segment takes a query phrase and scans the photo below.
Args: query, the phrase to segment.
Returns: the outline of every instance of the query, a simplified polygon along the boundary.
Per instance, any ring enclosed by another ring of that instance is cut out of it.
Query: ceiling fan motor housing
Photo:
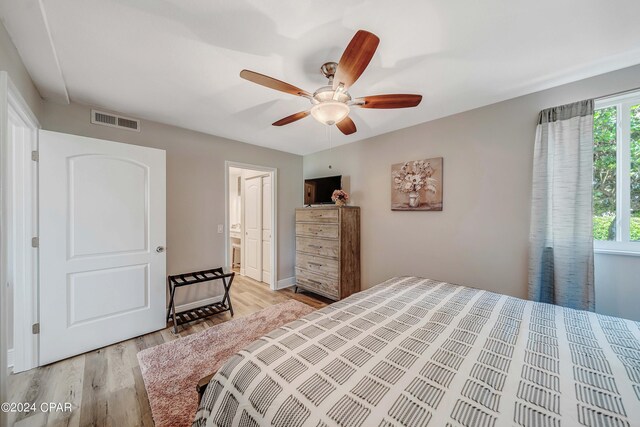
[[[334,62],[327,62],[322,65],[320,69],[323,75],[328,79],[332,81],[338,66],[338,63]]]

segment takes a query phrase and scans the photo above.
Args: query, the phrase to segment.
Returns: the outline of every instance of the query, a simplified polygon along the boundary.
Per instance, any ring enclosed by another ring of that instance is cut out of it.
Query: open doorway
[[[226,264],[236,273],[267,284],[272,289],[276,289],[277,280],[276,263],[276,222],[277,215],[276,202],[276,169],[268,167],[231,162],[226,162],[225,172],[227,185],[226,200],[226,222],[225,226]]]

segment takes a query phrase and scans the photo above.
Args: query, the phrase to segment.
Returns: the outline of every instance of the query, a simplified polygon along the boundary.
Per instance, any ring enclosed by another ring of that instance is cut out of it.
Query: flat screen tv
[[[305,206],[324,204],[330,204],[334,203],[331,199],[333,191],[337,189],[342,189],[342,175],[337,176],[323,177],[321,178],[305,179],[304,186],[304,202]]]

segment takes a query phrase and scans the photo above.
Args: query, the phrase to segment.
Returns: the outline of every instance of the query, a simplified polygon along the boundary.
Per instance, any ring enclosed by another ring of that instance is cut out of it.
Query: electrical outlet
[[[223,231],[224,227],[223,224],[218,224],[217,231],[219,233],[223,233]]]

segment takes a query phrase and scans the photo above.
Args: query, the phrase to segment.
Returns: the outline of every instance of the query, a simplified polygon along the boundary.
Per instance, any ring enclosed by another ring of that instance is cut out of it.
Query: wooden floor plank
[[[146,391],[137,358],[137,353],[141,350],[199,332],[224,322],[253,313],[271,305],[293,299],[320,309],[333,301],[308,293],[294,293],[292,288],[273,291],[265,284],[237,274],[232,285],[231,298],[235,314],[233,317],[227,312],[178,327],[178,334],[174,334],[170,324],[164,329],[42,367],[9,376],[9,395],[12,402],[31,402],[39,405],[44,402],[71,402],[73,409],[71,413],[43,413],[39,411],[32,413],[9,414],[9,425],[22,426],[117,426],[154,426]]]
[[[55,403],[70,403],[72,408],[71,412],[61,411],[52,411],[48,413],[47,421],[47,425],[54,426],[73,426],[75,427],[80,425],[80,411],[82,399],[84,376],[84,370],[85,358],[81,356],[77,356],[66,360],[58,367],[52,370],[52,375],[49,380],[47,387],[51,386],[47,396],[48,402]]]
[[[147,426],[151,427],[154,425],[150,406],[147,394],[139,365],[132,369],[132,375],[135,381],[136,399],[136,403],[139,410],[139,421],[141,426]]]
[[[82,396],[80,411],[80,426],[106,426],[108,422],[108,391],[107,384],[109,375],[107,353],[106,348],[91,352],[85,354],[85,360]],[[52,364],[51,367],[55,368],[57,364]]]

